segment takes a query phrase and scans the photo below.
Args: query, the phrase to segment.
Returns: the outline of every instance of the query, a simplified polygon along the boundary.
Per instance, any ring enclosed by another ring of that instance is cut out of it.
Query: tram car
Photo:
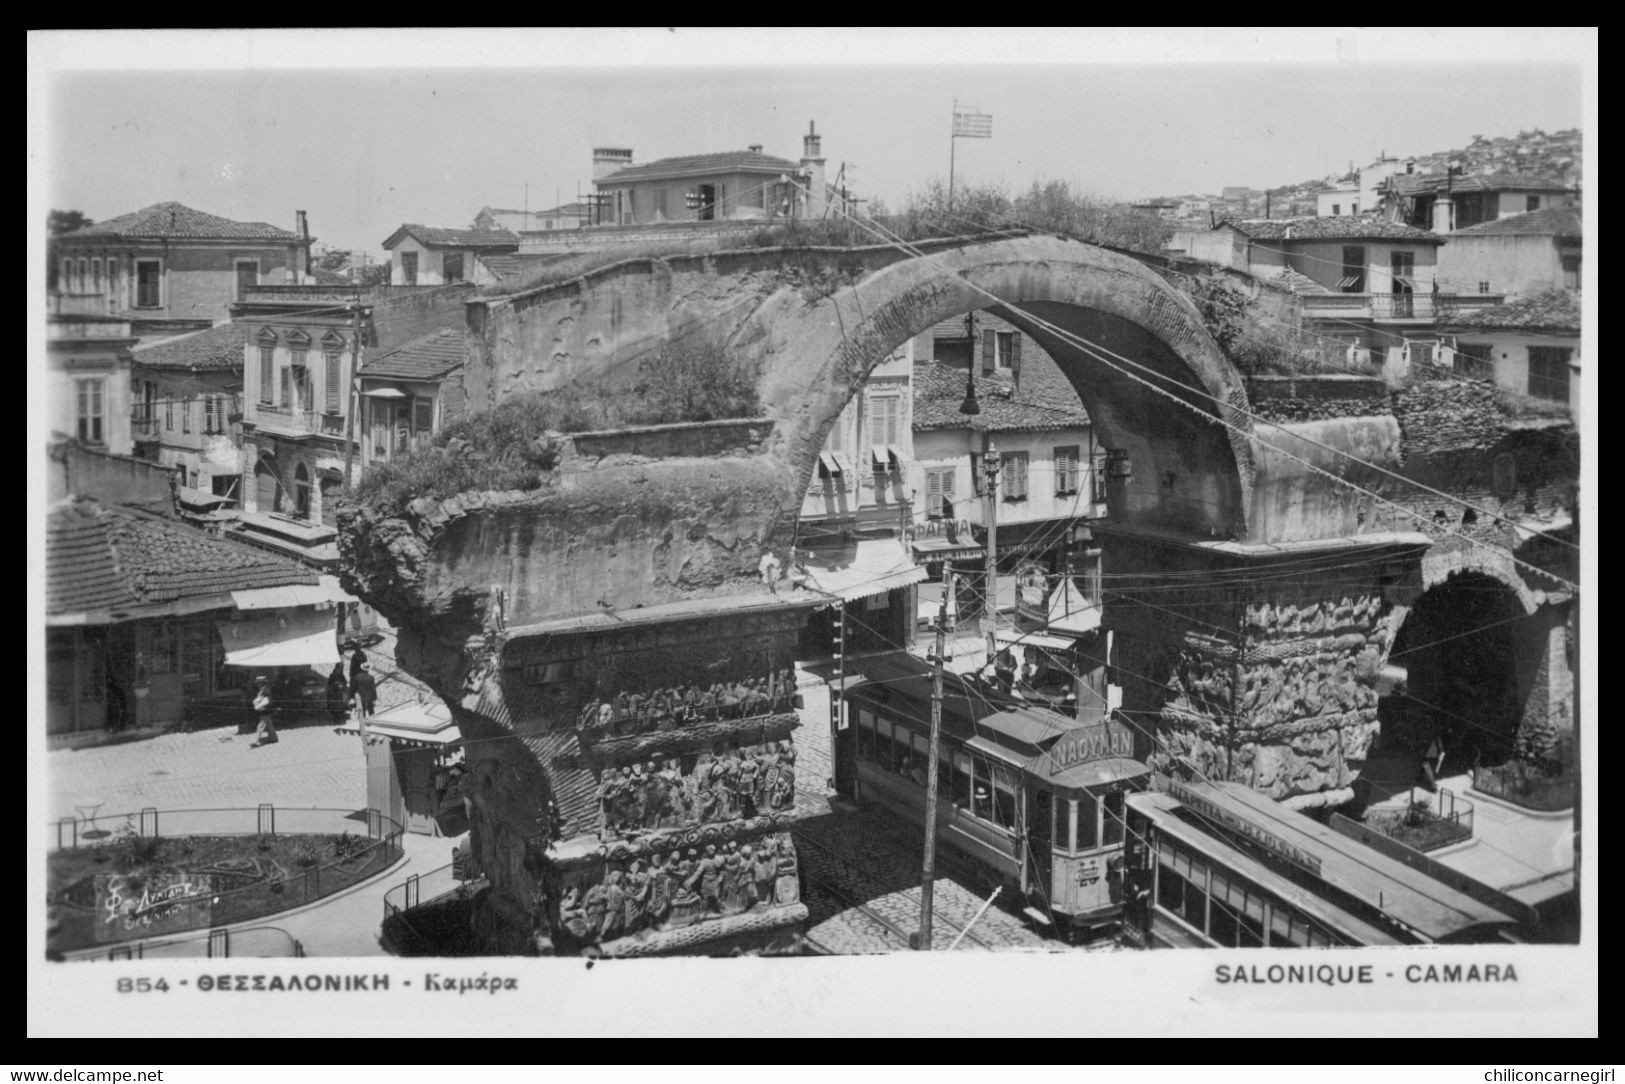
[[[1151,772],[1135,757],[1132,731],[1113,720],[1081,721],[1048,709],[1033,707],[956,675],[943,675],[936,825],[939,852],[1015,893],[1036,925],[1069,939],[1121,922],[1124,894],[1125,797],[1147,786]],[[898,652],[858,662],[845,680],[845,717],[836,734],[836,791],[878,804],[924,827],[933,676],[928,664]]]

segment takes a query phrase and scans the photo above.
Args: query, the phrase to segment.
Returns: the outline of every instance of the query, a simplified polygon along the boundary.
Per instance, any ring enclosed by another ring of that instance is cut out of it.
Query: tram
[[[1407,864],[1236,782],[1168,783],[1162,789],[1129,796],[1125,935],[1147,947],[1318,947],[1517,942],[1525,908],[1519,902],[1458,875]]]
[[[943,675],[936,825],[939,847],[990,881],[1015,891],[1034,923],[1068,939],[1121,921],[1124,896],[1125,796],[1146,786],[1150,770],[1134,757],[1133,733],[1116,721],[1082,722],[1047,709],[1035,708],[952,674]],[[845,680],[845,727],[837,734],[836,789],[881,805],[924,827],[933,674],[927,663],[906,654],[894,653],[860,661]]]

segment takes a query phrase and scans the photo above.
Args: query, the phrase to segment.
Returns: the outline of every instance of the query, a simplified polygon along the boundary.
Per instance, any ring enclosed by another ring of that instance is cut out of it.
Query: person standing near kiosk
[[[253,702],[253,708],[258,718],[255,742],[251,743],[250,748],[257,748],[263,745],[273,744],[278,741],[273,719],[274,703],[271,684],[268,677],[262,676],[256,679],[259,687]]]

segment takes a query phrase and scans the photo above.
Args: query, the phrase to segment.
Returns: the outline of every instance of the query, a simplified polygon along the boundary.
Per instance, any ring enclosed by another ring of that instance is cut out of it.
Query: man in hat
[[[273,717],[274,704],[271,683],[267,676],[262,675],[255,680],[259,686],[253,702],[253,708],[258,718],[258,726],[256,732],[256,739],[249,748],[276,743],[278,739],[276,734]]]
[[[377,686],[369,663],[363,661],[350,682],[351,691],[357,706],[357,719],[364,719],[371,717],[377,698]]]

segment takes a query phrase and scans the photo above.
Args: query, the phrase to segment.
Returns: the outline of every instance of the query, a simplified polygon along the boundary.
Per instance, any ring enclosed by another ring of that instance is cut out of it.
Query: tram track
[[[804,870],[818,865],[846,872],[851,879],[866,882],[884,896],[896,898],[894,904],[917,916],[920,904],[920,887],[887,890],[887,880],[840,853],[828,843],[798,829],[796,835],[798,845],[805,844],[819,857],[817,863],[804,861]],[[836,873],[815,875],[812,880],[828,892],[830,896],[885,930],[900,949],[907,949],[912,931],[882,913],[870,904],[856,898],[855,892],[836,885]],[[940,912],[934,912],[933,922],[936,933],[933,943],[942,942],[942,934],[950,934],[947,944],[963,933],[961,945],[992,951],[996,946]]]

